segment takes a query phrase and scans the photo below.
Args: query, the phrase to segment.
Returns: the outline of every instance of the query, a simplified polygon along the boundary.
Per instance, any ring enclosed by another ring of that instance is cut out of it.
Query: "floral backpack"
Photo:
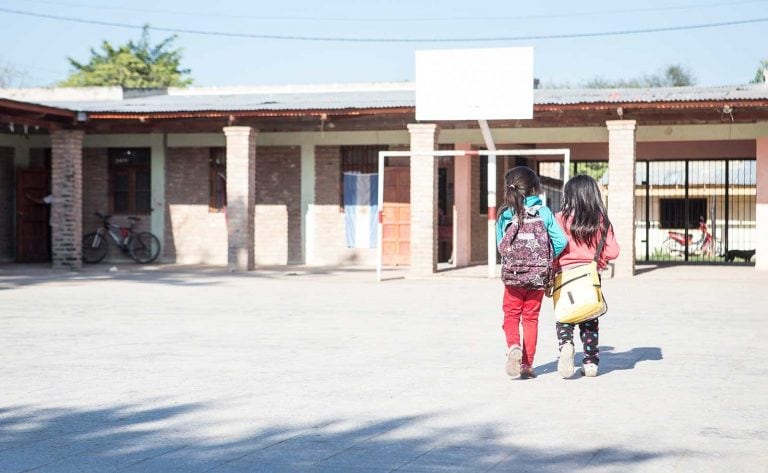
[[[545,224],[539,215],[540,206],[527,207],[521,224],[517,215],[513,216],[512,220],[505,230],[504,236],[498,245],[498,250],[501,256],[501,279],[505,285],[531,289],[545,289],[553,284],[553,262],[554,250]]]

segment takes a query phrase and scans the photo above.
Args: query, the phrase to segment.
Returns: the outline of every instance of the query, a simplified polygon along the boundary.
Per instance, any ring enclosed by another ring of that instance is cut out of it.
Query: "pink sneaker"
[[[522,353],[521,348],[517,345],[513,345],[509,348],[505,369],[506,373],[512,378],[515,378],[519,376],[521,371],[521,365]]]
[[[536,376],[534,372],[532,367],[529,365],[523,364],[522,366],[521,364],[520,375],[521,379],[528,379],[535,378]]]

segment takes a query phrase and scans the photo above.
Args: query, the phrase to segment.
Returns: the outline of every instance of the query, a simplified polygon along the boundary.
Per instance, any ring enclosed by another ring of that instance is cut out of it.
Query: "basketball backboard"
[[[416,51],[415,57],[416,89],[416,120],[482,120],[505,119],[532,119],[533,113],[533,47],[515,47],[511,48],[491,48],[426,50]]]

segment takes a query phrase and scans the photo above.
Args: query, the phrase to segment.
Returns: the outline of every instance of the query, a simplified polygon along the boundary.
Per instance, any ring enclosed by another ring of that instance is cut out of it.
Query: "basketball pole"
[[[496,149],[492,134],[489,126],[487,120],[478,120],[482,135],[489,153],[487,157],[487,248],[488,278],[492,280],[495,276],[496,266],[496,236],[495,232],[496,218],[496,166],[497,162],[496,153]]]

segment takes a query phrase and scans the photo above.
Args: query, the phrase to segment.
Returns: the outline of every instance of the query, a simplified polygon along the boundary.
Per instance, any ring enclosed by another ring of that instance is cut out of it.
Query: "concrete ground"
[[[376,284],[372,271],[274,270],[235,275],[211,268],[190,268],[90,267],[80,273],[53,272],[39,266],[0,266],[0,472],[387,472],[581,472],[768,472],[768,308],[768,276],[748,267],[696,267],[647,268],[637,278],[606,280],[605,288],[611,311],[601,320],[601,360],[599,377],[562,380],[556,372],[556,345],[551,307],[546,303],[541,316],[535,380],[509,380],[504,373],[505,346],[501,329],[501,282],[482,278],[485,268],[440,273],[435,279],[402,279],[400,272],[387,272],[388,281]]]

